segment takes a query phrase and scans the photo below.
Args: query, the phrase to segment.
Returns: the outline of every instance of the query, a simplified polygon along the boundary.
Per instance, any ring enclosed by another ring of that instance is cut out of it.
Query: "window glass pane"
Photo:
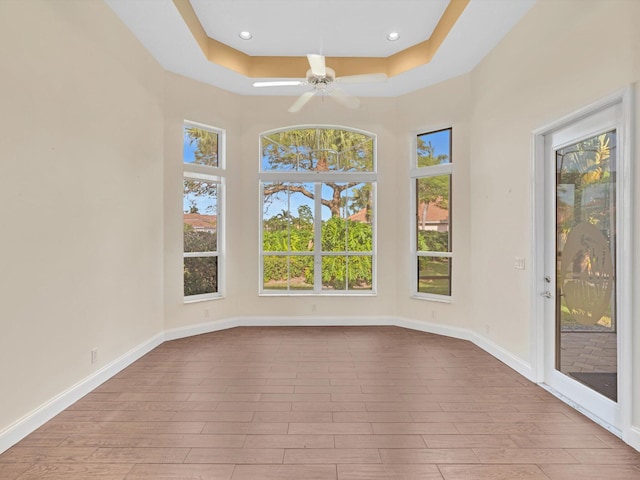
[[[314,271],[314,265],[313,256],[309,255],[297,256],[278,256],[272,255],[263,257],[263,288],[271,290],[304,290],[313,289]]]
[[[263,256],[263,288],[268,289],[287,289],[288,285],[288,257],[284,256]]]
[[[616,131],[613,130],[565,147],[556,151],[556,176],[557,268],[558,305],[556,311],[564,340],[572,335],[565,333],[578,331],[582,335],[591,332],[615,331],[616,303],[616,280],[614,268],[616,253],[616,185],[617,160]]]
[[[372,290],[373,267],[372,256],[349,256],[347,260],[348,278],[348,290]]]
[[[451,258],[435,257],[421,257],[418,257],[418,292],[422,293],[442,295],[451,295]]]
[[[263,250],[284,252],[295,251],[313,251],[314,217],[313,213],[314,205],[314,184],[306,183],[301,184],[272,182],[263,184]]]
[[[184,252],[208,252],[217,251],[217,199],[218,187],[215,183],[185,179],[183,186],[183,226]]]
[[[372,256],[331,256],[327,255],[322,257],[322,280],[323,290],[372,290],[373,266]]]
[[[183,163],[196,164],[217,167],[219,166],[219,136],[217,133],[201,128],[185,124],[183,128]]]
[[[322,223],[322,251],[327,252],[346,252],[346,232],[347,224],[344,218],[338,217],[332,217]]]
[[[439,131],[418,135],[417,140],[417,167],[425,167],[450,163],[451,161],[451,128]]]
[[[373,232],[372,223],[373,219],[372,200],[372,183],[361,183],[356,185],[351,185],[347,190],[347,198],[346,200],[348,217],[347,218],[347,251],[358,252],[366,251],[370,253],[373,249]]]
[[[324,183],[322,187],[323,220],[322,227],[322,252],[372,251],[373,230],[372,225],[372,183],[349,184],[343,183]]]
[[[322,256],[322,290],[346,290],[347,282],[347,267],[346,256]]]
[[[618,194],[617,189],[619,178],[616,130],[610,130],[556,150],[556,188],[555,237],[556,280],[555,289],[555,369],[616,402],[620,382],[617,363],[618,315],[617,301],[618,280],[615,267],[617,254]],[[596,382],[593,378],[603,379]]]
[[[275,133],[261,137],[261,171],[292,171],[309,172],[316,171],[369,172],[373,171],[373,138],[360,133],[344,130],[325,128],[313,128],[309,129],[294,129]]]
[[[293,256],[289,257],[289,261],[290,265],[289,269],[290,275],[290,289],[295,290],[308,290],[313,289],[314,277],[314,261],[313,256],[307,255],[301,256]]]
[[[416,180],[417,203],[416,207],[417,211],[416,219],[417,223],[417,251],[447,252],[451,251],[450,238],[450,224],[449,207],[451,175],[440,175],[431,177],[423,177]]]
[[[188,296],[211,293],[215,293],[218,291],[217,274],[217,265],[218,261],[217,257],[189,257],[184,259],[184,295]]]

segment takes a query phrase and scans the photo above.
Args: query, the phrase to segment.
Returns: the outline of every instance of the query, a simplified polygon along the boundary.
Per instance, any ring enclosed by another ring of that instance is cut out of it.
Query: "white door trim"
[[[545,299],[540,295],[545,289],[544,281],[545,269],[545,173],[544,169],[545,153],[545,136],[581,119],[619,103],[622,107],[622,123],[618,129],[619,143],[622,147],[618,160],[619,176],[618,193],[618,221],[619,251],[617,263],[618,291],[618,332],[619,336],[618,363],[619,395],[618,401],[620,414],[619,429],[605,423],[605,427],[624,438],[631,434],[632,418],[633,379],[632,370],[632,316],[634,311],[633,298],[632,272],[634,263],[633,254],[633,203],[632,186],[634,169],[632,163],[633,90],[630,86],[540,128],[532,132],[532,150],[530,170],[531,218],[533,223],[530,254],[532,259],[531,280],[531,332],[530,349],[532,360],[533,375],[538,383],[544,384],[545,376],[544,364],[545,360]]]

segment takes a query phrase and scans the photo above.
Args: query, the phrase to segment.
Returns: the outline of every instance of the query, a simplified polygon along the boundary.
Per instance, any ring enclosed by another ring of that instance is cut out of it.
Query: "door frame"
[[[623,89],[533,131],[530,179],[532,229],[530,254],[532,266],[530,280],[531,290],[530,297],[531,305],[530,348],[534,381],[559,398],[615,434],[624,438],[632,426],[632,357],[633,271],[633,209],[632,120],[633,90],[631,85]],[[619,154],[618,158],[617,215],[618,254],[616,260],[617,294],[618,370],[618,427],[602,419],[582,405],[556,391],[545,384],[545,359],[548,349],[545,345],[546,324],[545,319],[545,298],[541,295],[545,288],[545,194],[545,136],[564,128],[577,121],[617,104],[622,106],[622,118],[618,133]]]

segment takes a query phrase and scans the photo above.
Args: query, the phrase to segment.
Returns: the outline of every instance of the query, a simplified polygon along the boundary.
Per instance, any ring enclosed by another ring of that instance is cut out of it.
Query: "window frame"
[[[454,251],[452,211],[454,184],[453,141],[453,125],[415,131],[412,137],[412,151],[410,159],[411,166],[409,174],[410,179],[411,211],[410,241],[411,245],[411,284],[412,298],[449,303],[453,301],[454,284],[453,265]],[[419,179],[435,177],[449,175],[448,233],[449,231],[448,252],[426,251],[418,250],[418,226],[417,183]],[[418,292],[419,282],[418,278],[419,272],[418,261],[420,257],[432,258],[437,257],[449,259],[449,283],[450,295]],[[418,167],[418,136],[438,133],[449,130],[449,163]]]
[[[258,140],[258,159],[259,163],[258,192],[260,211],[258,222],[259,239],[258,246],[259,269],[258,282],[258,296],[377,296],[377,290],[377,135],[367,131],[341,126],[312,124],[314,125],[297,125],[260,132]],[[262,171],[262,138],[272,134],[292,130],[316,129],[337,129],[361,134],[370,138],[372,142],[372,169],[368,172],[355,172],[333,171],[324,172],[312,171]],[[372,209],[374,213],[371,223],[372,231],[372,251],[340,251],[322,252],[322,215],[316,213],[321,211],[321,196],[316,193],[321,192],[322,184],[327,183],[371,183]],[[264,250],[264,192],[264,185],[271,182],[314,184],[314,249],[309,251],[270,252]],[[314,283],[312,289],[304,290],[264,289],[264,256],[298,256],[308,255],[314,257]],[[356,289],[338,290],[324,289],[322,282],[322,258],[328,256],[372,256],[372,274],[371,289],[363,290]]]
[[[216,217],[216,251],[206,252],[184,252],[184,235],[182,235],[182,280],[181,285],[184,304],[224,298],[225,294],[225,257],[224,253],[225,247],[224,237],[225,199],[226,135],[226,130],[193,121],[184,120],[182,125],[183,149],[184,147],[184,131],[186,127],[193,127],[211,132],[218,135],[218,166],[211,166],[184,162],[184,153],[183,154],[183,169],[182,180],[183,190],[182,201],[184,207],[184,180],[194,180],[216,184],[216,202],[217,206]],[[184,295],[184,258],[209,258],[217,257],[217,291],[215,292],[193,295]],[[183,214],[185,209],[182,207]]]

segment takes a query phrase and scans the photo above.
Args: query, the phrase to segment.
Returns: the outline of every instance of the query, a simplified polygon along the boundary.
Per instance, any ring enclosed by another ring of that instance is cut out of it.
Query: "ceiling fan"
[[[288,111],[292,113],[300,111],[305,104],[315,95],[327,95],[344,105],[350,108],[358,108],[360,101],[357,97],[352,96],[335,84],[369,83],[385,81],[387,78],[386,74],[382,73],[365,74],[340,77],[336,77],[335,72],[332,68],[326,67],[324,55],[315,54],[308,54],[307,57],[310,67],[306,74],[306,80],[289,80],[254,82],[253,87],[266,87],[289,86],[312,85],[312,90],[304,93],[292,104]]]

